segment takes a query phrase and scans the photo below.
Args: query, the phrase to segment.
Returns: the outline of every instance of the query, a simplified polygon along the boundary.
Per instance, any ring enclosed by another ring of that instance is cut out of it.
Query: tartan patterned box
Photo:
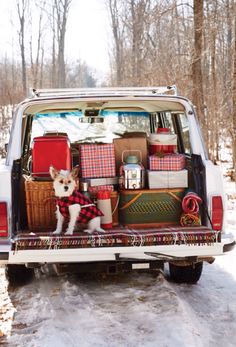
[[[114,146],[113,144],[83,144],[79,146],[80,164],[80,174],[82,178],[90,178],[111,177],[115,177],[116,175],[115,157]]]
[[[89,193],[95,194],[99,191],[103,190],[108,191],[112,191],[114,190],[114,186],[112,185],[102,185],[98,186],[90,186],[88,189]]]
[[[149,169],[153,171],[177,171],[181,170],[185,168],[185,156],[182,154],[167,154],[162,157],[160,157],[156,155],[150,155],[149,158]]]

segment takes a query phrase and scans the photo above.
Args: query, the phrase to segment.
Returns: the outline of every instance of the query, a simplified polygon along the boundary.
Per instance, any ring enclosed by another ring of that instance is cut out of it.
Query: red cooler
[[[70,144],[69,140],[67,136],[52,136],[54,135],[48,136],[43,136],[33,138],[32,157],[32,177],[48,177],[50,176],[49,172],[49,168],[52,164],[56,169],[61,170],[61,169],[66,170],[71,170],[71,157]]]
[[[177,150],[177,135],[168,133],[168,128],[160,128],[157,134],[150,134],[150,136],[148,140],[149,144],[149,154],[154,155],[152,154],[163,153],[175,153]]]

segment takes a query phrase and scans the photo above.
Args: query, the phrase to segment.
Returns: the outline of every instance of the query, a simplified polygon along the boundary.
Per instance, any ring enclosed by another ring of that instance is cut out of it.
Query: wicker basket
[[[112,225],[115,226],[119,225],[118,209],[119,199],[119,195],[117,191],[112,191],[111,194],[111,199],[112,215]]]
[[[55,214],[56,208],[56,202],[53,187],[53,183],[46,181],[34,181],[30,179],[26,179],[25,182],[26,202],[28,223],[28,227],[30,231],[47,231],[55,229],[56,225],[56,218]]]

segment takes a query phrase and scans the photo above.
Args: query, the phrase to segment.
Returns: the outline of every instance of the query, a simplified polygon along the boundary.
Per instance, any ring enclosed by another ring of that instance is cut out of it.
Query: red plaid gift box
[[[114,145],[112,144],[84,144],[79,146],[80,158],[80,172],[82,178],[91,178],[108,177],[112,177],[116,176],[115,158]]]
[[[90,186],[88,189],[89,193],[97,193],[99,191],[112,191],[114,190],[114,186],[112,185],[103,185],[99,186]]]
[[[150,170],[159,171],[177,171],[181,170],[185,168],[185,156],[181,154],[167,154],[169,155],[164,155],[164,157],[159,157],[155,155],[153,155],[149,156],[149,166]]]

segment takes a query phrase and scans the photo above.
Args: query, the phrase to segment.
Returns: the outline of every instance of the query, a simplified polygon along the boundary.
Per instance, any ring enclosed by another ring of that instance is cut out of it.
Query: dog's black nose
[[[64,186],[64,190],[66,191],[70,188],[68,186]]]

